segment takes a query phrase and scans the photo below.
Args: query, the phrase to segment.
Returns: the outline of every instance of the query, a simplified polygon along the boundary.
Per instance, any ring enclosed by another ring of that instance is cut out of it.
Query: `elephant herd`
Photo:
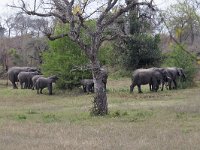
[[[48,88],[49,94],[50,95],[52,95],[52,83],[55,83],[58,79],[58,77],[54,75],[49,77],[45,78],[37,68],[31,67],[11,67],[8,71],[8,78],[11,82],[14,90],[18,88],[16,84],[16,82],[18,82],[20,83],[21,89],[35,89],[37,90],[37,94],[42,94],[42,91],[44,88]],[[93,79],[83,79],[82,81],[81,79],[81,84],[83,87],[83,91],[87,93],[92,92],[94,92],[94,84]],[[102,81],[104,85],[104,89],[106,89],[106,86],[108,74],[106,69],[102,68],[100,69],[102,76]]]
[[[142,94],[141,85],[144,85],[149,84],[150,91],[158,91],[160,84],[163,91],[164,85],[168,85],[169,90],[173,89],[172,88],[176,89],[177,87],[177,81],[176,81],[178,77],[182,77],[184,79],[186,78],[184,72],[182,68],[173,67],[163,68],[157,68],[153,67],[155,68],[142,69],[138,69],[134,71],[131,78],[132,80],[130,87],[130,92],[133,92],[134,87],[137,86],[138,88],[138,92]],[[21,89],[35,89],[37,90],[37,94],[42,94],[42,90],[47,87],[50,95],[52,95],[52,83],[55,83],[58,79],[58,77],[54,75],[46,78],[41,73],[37,68],[31,67],[11,67],[8,71],[8,78],[11,82],[14,89],[18,88],[17,87],[16,82],[20,82]],[[94,92],[94,83],[93,79],[84,79],[80,82],[83,87],[83,91],[87,93],[92,92]],[[102,81],[104,85],[104,89],[106,89],[107,80],[108,76],[108,73],[106,69],[101,68]]]
[[[42,90],[47,87],[49,92],[49,95],[52,95],[52,84],[54,81],[55,83],[58,78],[56,75],[45,78],[37,68],[31,67],[11,67],[8,71],[8,78],[11,82],[14,89],[18,89],[17,88],[16,82],[19,82],[21,87],[21,89],[33,89],[34,91],[34,87],[37,91],[37,94],[42,94]]]
[[[171,88],[177,89],[177,78],[180,77],[184,79],[184,81],[186,77],[182,68],[173,67],[163,68],[157,68],[153,67],[155,68],[142,69],[138,69],[133,72],[132,77],[132,82],[130,86],[130,92],[133,92],[134,87],[137,86],[138,88],[138,92],[142,94],[141,85],[144,85],[149,84],[150,91],[157,91],[159,88],[160,83],[161,85],[161,89],[162,91],[165,84],[169,86],[169,90],[173,89]],[[173,86],[174,84],[174,88]]]

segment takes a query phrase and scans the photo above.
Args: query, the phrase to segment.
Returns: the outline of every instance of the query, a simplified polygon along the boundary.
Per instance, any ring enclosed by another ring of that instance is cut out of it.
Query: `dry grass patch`
[[[148,86],[144,86],[144,94],[138,94],[137,91],[131,94],[129,92],[130,79],[125,78],[118,80],[109,80],[108,85],[108,93],[109,115],[102,117],[93,117],[89,115],[89,110],[92,105],[93,94],[88,95],[83,93],[78,88],[74,91],[53,91],[57,94],[48,97],[47,92],[43,95],[37,95],[36,91],[28,90],[14,90],[10,87],[0,86],[0,149],[12,150],[16,149],[27,150],[52,150],[57,149],[61,150],[70,149],[81,149],[94,150],[92,149],[107,150],[113,149],[117,150],[136,149],[159,150],[178,149],[183,150],[194,149],[199,149],[200,145],[199,141],[200,137],[200,99],[200,88],[196,87],[192,89],[176,90],[153,93],[148,91]]]

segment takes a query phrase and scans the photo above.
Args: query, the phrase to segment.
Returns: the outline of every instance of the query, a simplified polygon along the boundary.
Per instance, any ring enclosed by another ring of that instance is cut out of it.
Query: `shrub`
[[[186,81],[184,82],[180,82],[179,80],[179,88],[186,88],[186,87],[194,85],[194,81],[193,80],[195,75],[197,71],[197,68],[196,59],[195,55],[191,54],[190,53],[183,50],[183,47],[185,50],[185,47],[181,45],[172,45],[172,52],[168,54],[165,60],[164,65],[164,66],[171,67],[176,67],[183,68],[184,72],[186,75]]]
[[[91,72],[87,70],[81,69],[81,66],[87,65],[88,61],[84,53],[79,47],[77,44],[72,41],[67,37],[53,41],[49,41],[49,50],[43,53],[42,57],[43,59],[42,69],[43,73],[47,76],[52,75],[56,75],[60,78],[59,79],[56,84],[58,88],[65,89],[70,88],[70,89],[80,84],[80,80],[83,78],[91,78]],[[60,33],[64,30],[68,30],[68,27],[64,27],[60,25],[56,25],[56,33]]]

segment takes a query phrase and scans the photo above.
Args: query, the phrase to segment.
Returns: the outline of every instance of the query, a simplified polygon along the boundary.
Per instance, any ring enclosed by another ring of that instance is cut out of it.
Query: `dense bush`
[[[161,62],[161,52],[159,49],[158,45],[160,40],[159,35],[151,36],[153,35],[143,34],[139,34],[137,35],[136,35],[132,38],[127,39],[126,46],[126,50],[121,51],[120,60],[124,67],[130,70],[133,70],[137,68],[153,66],[159,66]]]
[[[186,75],[186,80],[187,81],[178,83],[180,89],[181,88],[185,88],[189,86],[192,86],[194,83],[193,79],[197,71],[196,59],[195,55],[189,53],[183,50],[183,47],[185,50],[185,47],[183,46],[176,45],[172,45],[172,52],[167,55],[164,64],[164,66],[171,67],[178,67],[183,68]]]
[[[80,68],[88,63],[88,61],[84,53],[79,47],[77,44],[72,41],[67,37],[53,41],[49,41],[49,50],[45,52],[44,52],[42,57],[43,59],[42,70],[44,74],[48,76],[53,74],[58,75],[59,79],[56,85],[60,88],[72,88],[75,86],[79,85],[81,79],[84,78],[91,78],[91,72]],[[65,27],[58,25],[57,24],[55,33],[63,33],[64,30],[68,30],[68,29],[65,25]]]

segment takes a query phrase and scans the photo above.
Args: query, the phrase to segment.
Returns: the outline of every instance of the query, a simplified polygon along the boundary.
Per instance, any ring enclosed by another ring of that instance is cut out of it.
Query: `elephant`
[[[103,84],[104,82],[104,89],[106,90],[107,79],[108,77],[108,72],[106,68],[105,67],[101,67],[101,69],[100,70],[103,76],[102,79]]]
[[[25,72],[23,71],[18,74],[18,79],[21,86],[21,89],[25,88],[23,89],[28,89],[32,88],[33,84],[32,79],[33,76],[41,74],[37,71],[33,72]],[[25,84],[23,88],[23,82]]]
[[[168,82],[169,86],[169,90],[173,89],[172,88],[172,82],[174,84],[174,88],[177,89],[177,84],[176,79],[179,77],[183,78],[185,81],[186,77],[182,68],[172,67],[167,67],[169,68],[165,68],[165,69],[169,75],[169,77],[172,79]]]
[[[39,77],[43,77],[43,75],[36,75],[32,77],[32,84],[33,82],[32,90],[34,90],[36,82]]]
[[[23,71],[25,72],[38,71],[38,69],[33,67],[12,67],[8,69],[8,78],[11,82],[13,87],[13,89],[17,89],[18,88],[16,84],[17,81],[18,83],[18,74]]]
[[[154,69],[150,68],[148,69],[138,69],[133,72],[132,77],[132,82],[130,86],[130,92],[133,92],[134,87],[137,85],[138,89],[138,92],[141,93],[142,93],[141,89],[141,85],[145,85],[147,84],[152,85],[152,89],[153,91],[157,91],[158,89],[157,90],[158,85],[158,81],[155,75],[155,71],[156,72]]]
[[[85,79],[81,80],[81,83],[83,87],[83,91],[89,93],[90,92],[94,92],[94,84],[93,79]]]
[[[55,83],[58,79],[58,77],[54,75],[55,76],[52,76],[47,78],[43,77],[39,77],[36,81],[35,85],[37,92],[38,95],[39,93],[42,94],[42,90],[47,87],[49,92],[49,95],[52,95],[52,83],[54,82]]]
[[[153,72],[153,77],[154,75],[157,81],[157,85],[156,89],[159,89],[159,85],[161,84],[161,91],[163,91],[165,83],[171,81],[171,79],[169,73],[163,68],[159,68],[153,67],[155,68],[148,68],[151,69],[155,72]],[[149,84],[150,90],[152,90],[152,86],[153,85]]]
[[[104,87],[103,88],[104,91],[106,91],[107,86],[106,88],[107,83],[108,73],[107,69],[103,66],[100,68],[100,74],[98,78],[101,79],[99,78],[103,79],[101,80],[103,84]],[[96,80],[93,80],[94,84],[94,92],[96,88],[95,89],[95,84]]]

